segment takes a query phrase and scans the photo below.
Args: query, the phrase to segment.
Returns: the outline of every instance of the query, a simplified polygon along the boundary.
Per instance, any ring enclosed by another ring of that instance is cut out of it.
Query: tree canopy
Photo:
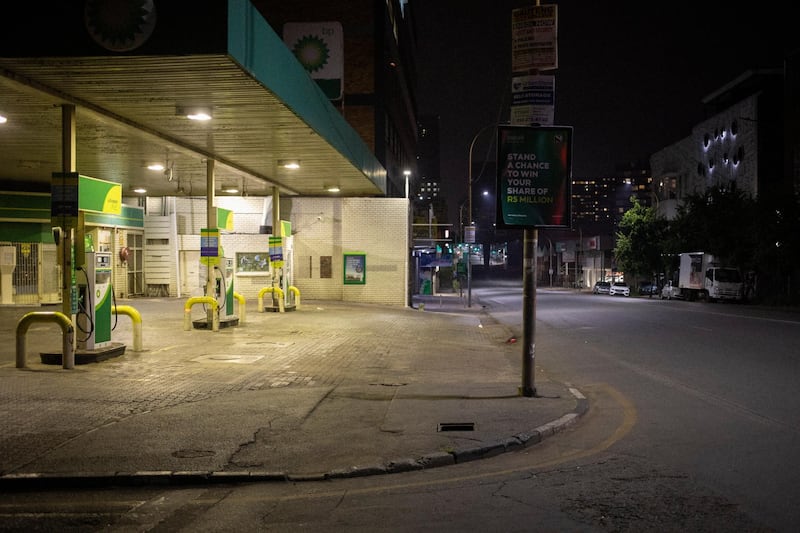
[[[638,199],[632,196],[631,201],[634,206],[623,214],[616,237],[616,247],[614,252],[618,268],[634,278],[645,277],[649,279],[662,270],[663,263],[661,258],[666,225],[666,221],[656,215],[655,209],[644,206]]]
[[[620,222],[614,251],[618,268],[634,278],[660,273],[671,274],[677,265],[676,259],[679,253],[700,251],[712,254],[728,265],[738,268],[743,274],[752,272],[757,280],[760,299],[778,302],[791,302],[800,299],[800,272],[800,199],[797,194],[755,200],[740,192],[713,187],[702,193],[688,196],[679,207],[676,218],[668,222],[657,215],[655,209],[646,207],[633,197],[633,207],[626,212]]]

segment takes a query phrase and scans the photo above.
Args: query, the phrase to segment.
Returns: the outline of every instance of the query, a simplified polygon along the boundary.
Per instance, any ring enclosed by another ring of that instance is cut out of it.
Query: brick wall
[[[300,290],[302,298],[325,299],[392,305],[408,305],[406,286],[409,256],[408,201],[404,199],[380,198],[303,198],[292,202],[291,217],[294,233],[294,285]],[[344,253],[362,253],[366,255],[366,283],[362,285],[344,285]],[[330,261],[330,270],[326,272],[325,261]]]

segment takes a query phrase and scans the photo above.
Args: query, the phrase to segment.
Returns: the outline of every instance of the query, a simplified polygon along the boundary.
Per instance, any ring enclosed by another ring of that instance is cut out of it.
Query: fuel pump
[[[86,263],[82,270],[84,275],[82,280],[78,275],[78,313],[76,318],[78,329],[77,341],[78,349],[87,350],[94,350],[107,347],[111,344],[111,320],[113,299],[111,279],[112,273],[111,252],[90,251],[86,253]]]
[[[74,355],[76,364],[95,363],[125,354],[125,344],[111,341],[112,315],[114,300],[112,281],[112,253],[108,251],[96,251],[92,249],[91,241],[87,239],[85,262],[82,266],[77,267],[71,281],[72,285],[71,307],[75,318],[75,333],[76,349]],[[43,364],[62,364],[63,353],[59,352],[41,352],[41,359]]]
[[[238,325],[238,317],[234,315],[234,260],[231,258],[220,257],[220,261],[218,265],[213,265],[213,288],[214,294],[210,295],[216,299],[219,315],[220,327],[225,327],[233,325]],[[200,273],[200,282],[205,288],[208,277],[208,266],[201,264]],[[194,322],[195,327],[207,327],[207,320],[199,320]]]
[[[220,309],[220,321],[232,319],[234,318],[234,278],[233,274],[234,270],[234,260],[231,258],[221,258],[222,270],[220,273],[223,280],[224,292],[224,304],[221,302]]]

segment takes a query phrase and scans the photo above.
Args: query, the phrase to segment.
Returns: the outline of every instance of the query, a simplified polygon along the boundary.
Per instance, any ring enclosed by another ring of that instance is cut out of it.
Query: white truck
[[[735,268],[720,266],[712,255],[702,252],[680,253],[678,285],[680,296],[688,301],[703,299],[712,302],[719,300],[724,300],[738,302],[743,300],[743,282],[739,271]]]

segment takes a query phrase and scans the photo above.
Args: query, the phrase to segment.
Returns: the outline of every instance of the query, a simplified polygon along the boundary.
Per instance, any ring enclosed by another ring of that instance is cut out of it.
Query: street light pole
[[[473,224],[472,207],[472,185],[473,181],[472,174],[472,157],[474,146],[479,136],[488,128],[495,125],[494,122],[483,127],[476,133],[471,142],[469,150],[468,163],[468,218],[467,222],[469,226],[473,228],[473,237],[475,232]],[[471,273],[472,269],[471,264],[471,255],[472,243],[467,243],[468,248],[467,259],[467,269],[468,307],[471,307]]]

